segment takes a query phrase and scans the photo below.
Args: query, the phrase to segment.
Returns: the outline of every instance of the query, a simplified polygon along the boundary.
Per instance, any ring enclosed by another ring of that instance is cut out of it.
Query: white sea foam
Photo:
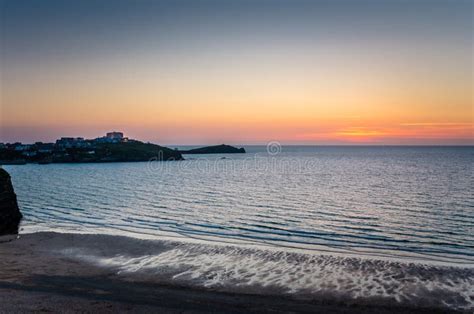
[[[68,249],[62,253],[104,267],[113,268],[121,275],[127,277],[139,277],[145,280],[153,280],[197,287],[203,287],[235,292],[274,294],[288,294],[325,300],[379,304],[391,304],[405,306],[429,306],[462,310],[474,310],[474,269],[466,268],[409,263],[362,258],[323,255],[231,246],[184,243],[165,243],[157,254],[130,255],[122,254],[92,254],[85,249]]]

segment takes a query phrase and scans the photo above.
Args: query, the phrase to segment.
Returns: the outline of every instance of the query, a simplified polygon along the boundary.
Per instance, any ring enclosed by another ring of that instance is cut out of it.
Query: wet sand
[[[69,248],[87,247],[100,253],[101,248],[106,244],[108,253],[120,252],[126,249],[130,255],[136,254],[134,246],[123,246],[123,241],[129,241],[122,237],[108,236],[49,233],[22,234],[19,239],[12,237],[0,237],[0,312],[135,312],[184,313],[204,312],[227,313],[368,313],[444,313],[448,311],[426,307],[420,308],[394,307],[366,304],[331,302],[309,298],[295,298],[287,296],[267,294],[263,295],[253,290],[251,294],[220,292],[215,289],[191,288],[163,282],[155,278],[151,280],[142,276],[118,274],[116,269],[95,266],[59,253]],[[148,245],[146,241],[141,241],[140,254],[146,253]],[[156,253],[157,247],[150,244],[148,248]]]

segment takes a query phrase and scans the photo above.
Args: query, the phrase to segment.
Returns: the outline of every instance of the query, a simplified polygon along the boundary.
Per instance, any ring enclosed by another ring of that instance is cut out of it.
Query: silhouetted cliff
[[[22,215],[19,210],[17,202],[16,194],[14,192],[10,176],[3,168],[0,168],[0,235],[10,234],[14,234],[18,233],[18,228]]]

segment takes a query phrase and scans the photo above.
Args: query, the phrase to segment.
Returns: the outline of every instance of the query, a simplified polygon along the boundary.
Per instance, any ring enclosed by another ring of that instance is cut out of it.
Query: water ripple
[[[473,187],[474,149],[470,147],[462,148],[315,148],[294,152],[287,152],[271,158],[259,153],[261,168],[256,167],[253,155],[228,156],[224,163],[239,171],[224,171],[210,167],[220,156],[200,158],[183,162],[169,162],[159,171],[152,171],[147,163],[25,165],[5,167],[11,174],[20,205],[25,216],[22,228],[36,230],[56,228],[64,231],[100,228],[114,233],[118,230],[159,236],[165,231],[189,238],[213,236],[217,239],[233,239],[277,246],[293,246],[319,250],[323,247],[351,252],[433,259],[474,264],[474,210]],[[272,169],[272,164],[282,161],[286,168]]]

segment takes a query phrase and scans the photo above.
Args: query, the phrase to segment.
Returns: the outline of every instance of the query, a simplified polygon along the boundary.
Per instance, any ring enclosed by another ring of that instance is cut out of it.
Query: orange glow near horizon
[[[98,136],[108,130],[121,130],[133,137],[166,144],[219,143],[264,143],[271,140],[277,140],[288,143],[337,143],[395,144],[400,143],[448,143],[453,140],[472,144],[473,134],[473,113],[470,81],[448,85],[431,90],[414,89],[412,85],[419,81],[425,84],[434,79],[425,75],[407,80],[404,76],[386,82],[380,80],[382,75],[359,67],[356,74],[340,69],[332,81],[327,79],[327,72],[323,75],[303,76],[293,73],[291,80],[280,78],[267,78],[249,74],[250,82],[238,68],[227,77],[216,77],[203,70],[198,74],[202,79],[194,82],[195,73],[191,78],[184,76],[177,80],[156,80],[152,74],[138,78],[110,77],[101,78],[70,76],[70,72],[61,76],[47,78],[31,78],[26,82],[8,82],[2,99],[9,106],[2,106],[2,128],[14,130],[27,126],[35,130],[51,129],[55,137],[71,135],[91,137]],[[37,141],[54,139],[37,137]],[[71,73],[81,73],[77,68]],[[336,80],[336,76],[345,78]]]
[[[273,6],[259,8],[269,16],[254,15],[236,20],[232,9],[223,6],[221,13],[229,19],[211,19],[202,12],[170,10],[176,14],[189,14],[178,23],[173,19],[167,24],[159,24],[168,17],[134,24],[119,23],[124,29],[116,29],[116,20],[101,15],[85,24],[67,7],[63,8],[73,21],[52,19],[51,25],[40,19],[8,18],[2,60],[0,123],[0,141],[51,141],[61,136],[97,137],[110,130],[122,131],[132,138],[164,144],[210,144],[214,143],[261,144],[274,140],[292,144],[474,144],[473,123],[472,34],[472,19],[463,9],[445,5],[433,8],[439,15],[453,9],[452,19],[441,19],[429,10],[412,17],[408,3],[395,3],[401,6],[397,12],[385,6],[375,6],[372,13],[349,3],[333,8],[334,19],[325,17],[326,6],[319,7],[316,0],[313,10],[303,10],[290,1],[285,5],[298,11],[272,10]],[[101,26],[105,34],[88,29],[94,22]],[[243,6],[242,16],[256,9]],[[148,16],[145,9],[132,18]],[[37,39],[49,36],[47,45]],[[118,15],[128,17],[128,9]],[[28,29],[21,22],[33,24]],[[160,32],[164,28],[170,32]]]

